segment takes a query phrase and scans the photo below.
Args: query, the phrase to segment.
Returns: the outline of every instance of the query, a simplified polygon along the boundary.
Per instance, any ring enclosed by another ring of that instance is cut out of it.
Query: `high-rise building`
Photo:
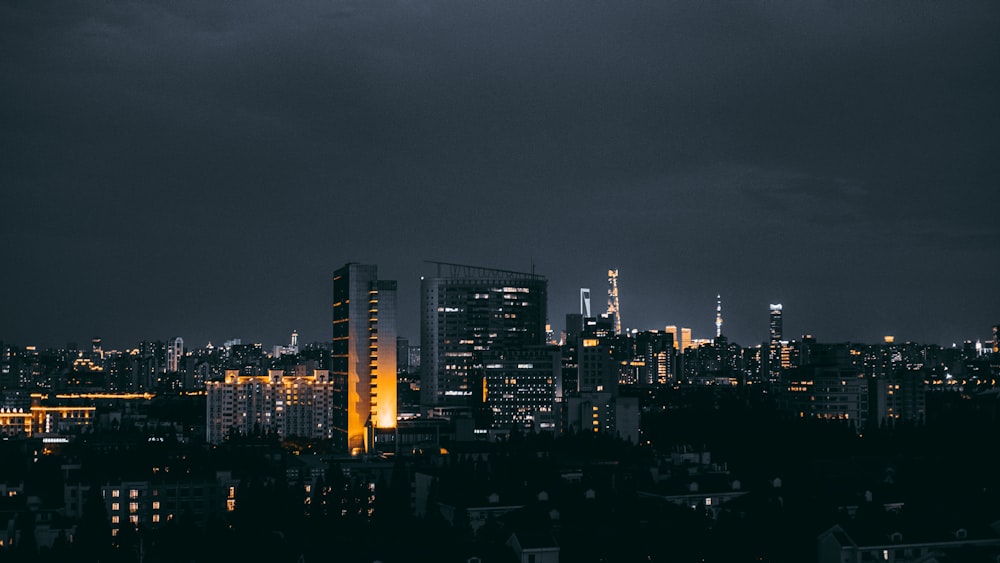
[[[773,344],[782,342],[783,337],[782,314],[782,304],[770,304],[769,308],[770,310],[769,330],[770,334],[770,342]]]
[[[335,271],[333,281],[333,323],[332,376],[334,387],[334,404],[335,446],[342,451],[354,453],[373,451],[375,429],[395,428],[397,411],[397,330],[396,325],[397,303],[397,281],[378,279],[377,266],[354,263],[348,263]]]
[[[618,285],[618,268],[608,269],[608,303],[607,316],[613,320],[615,334],[622,334],[622,329]]]
[[[436,276],[421,279],[421,412],[426,413],[457,410],[472,413],[483,407],[483,354],[488,351],[544,345],[546,336],[547,279],[538,274],[438,262],[432,262],[437,268]]]
[[[769,382],[774,383],[779,381],[781,376],[783,360],[783,355],[785,344],[783,340],[782,304],[770,304],[769,309],[770,313],[769,320],[768,366],[768,378]]]
[[[180,371],[181,363],[184,352],[184,345],[182,337],[176,337],[168,340],[166,350],[166,372],[173,373]]]
[[[559,426],[559,409],[562,400],[561,371],[561,355],[558,346],[546,346],[486,351],[484,355],[485,369],[485,400],[491,416],[490,429],[508,431],[514,428],[531,431],[556,431]]]
[[[722,333],[722,327],[723,323],[722,314],[722,309],[721,296],[719,293],[717,296],[717,303],[715,324],[716,328],[716,338],[721,337]]]
[[[209,444],[218,444],[232,435],[273,434],[281,438],[293,436],[320,439],[335,438],[333,395],[333,385],[326,370],[314,370],[310,373],[302,366],[297,366],[295,375],[287,376],[280,370],[270,370],[268,375],[241,375],[239,370],[226,370],[224,380],[206,382],[206,410],[207,414],[206,439]]]

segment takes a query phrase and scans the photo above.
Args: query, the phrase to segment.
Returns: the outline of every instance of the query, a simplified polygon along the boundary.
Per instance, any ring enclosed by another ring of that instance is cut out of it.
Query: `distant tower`
[[[589,288],[580,288],[580,314],[585,318],[591,317],[591,313],[590,300],[591,302],[590,290]]]
[[[723,322],[722,315],[721,294],[717,294],[717,313],[715,322],[716,328],[716,338],[721,337],[722,333],[722,326]]]
[[[768,374],[769,382],[773,384],[780,381],[782,373],[783,330],[782,323],[782,304],[770,304],[770,318],[769,322],[770,334],[770,340],[768,346]]]
[[[298,337],[299,335],[297,331],[293,329],[291,336],[290,349],[291,347],[293,355],[298,353]]]
[[[608,304],[607,315],[613,319],[615,334],[621,334],[622,329],[621,324],[619,301],[618,286],[617,282],[618,276],[618,269],[608,269]]]
[[[181,359],[183,356],[183,339],[180,337],[176,337],[168,341],[166,351],[166,372],[176,372],[180,371],[181,363]]]
[[[770,304],[770,344],[780,344],[783,336],[782,319],[782,304]]]

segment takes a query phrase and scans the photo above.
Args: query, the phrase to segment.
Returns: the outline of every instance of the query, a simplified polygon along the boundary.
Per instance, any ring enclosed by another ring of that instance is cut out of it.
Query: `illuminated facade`
[[[376,265],[349,263],[334,272],[333,287],[333,360],[335,444],[341,451],[353,453],[370,451],[373,447],[374,429],[387,429],[396,427],[397,411],[397,331],[396,327],[397,297],[397,282],[389,280],[379,280]]]
[[[856,370],[833,367],[803,366],[790,370],[787,383],[783,385],[783,396],[782,401],[790,413],[801,418],[815,418],[844,421],[853,424],[859,432],[863,429],[868,420],[869,380]]]
[[[544,345],[547,301],[547,279],[535,274],[435,262],[438,269],[436,277],[421,279],[421,411],[427,413],[439,407],[450,407],[472,409],[482,404],[482,379],[483,353],[492,350],[503,350]]]
[[[788,367],[787,351],[784,349],[788,346],[783,340],[783,329],[782,304],[769,304],[769,332],[768,355],[768,381],[773,384],[779,382],[781,378],[782,367]]]
[[[36,403],[40,395],[33,395],[33,404],[29,409],[8,407],[0,408],[0,437],[23,437],[27,438],[45,434],[73,434],[89,427],[93,424],[96,417],[96,407],[90,406],[40,405]]]
[[[644,331],[636,334],[633,341],[634,350],[632,363],[636,373],[635,383],[646,385],[666,385],[674,382],[674,366],[676,353],[674,335],[665,332],[651,331]]]
[[[716,338],[721,337],[722,333],[722,327],[723,323],[722,314],[722,310],[721,295],[717,295],[717,303],[715,324],[716,328]]]
[[[622,327],[620,313],[620,308],[618,286],[618,268],[608,270],[608,303],[607,316],[613,320],[615,335],[622,334]]]
[[[180,371],[182,358],[184,357],[184,345],[182,337],[176,337],[169,340],[166,347],[166,364],[165,368],[167,373],[175,373]]]
[[[554,431],[558,429],[558,412],[562,397],[561,376],[561,352],[555,345],[532,349],[528,348],[505,351],[491,350],[484,355],[485,369],[484,398],[492,417],[491,429],[508,430],[514,428],[537,431],[541,430]]]
[[[206,382],[207,400],[206,441],[211,444],[218,444],[231,435],[276,434],[281,438],[294,436],[307,438],[326,439],[333,438],[334,398],[334,386],[327,370],[316,370],[307,375],[304,366],[298,366],[296,374],[287,376],[280,370],[271,370],[268,376],[239,375],[239,370],[227,370],[223,380]]]

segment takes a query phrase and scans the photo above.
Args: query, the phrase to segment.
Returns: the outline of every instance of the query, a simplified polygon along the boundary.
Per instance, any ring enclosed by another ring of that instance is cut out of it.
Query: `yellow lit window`
[[[120,510],[120,504],[116,502],[111,504],[112,511],[116,511]]]
[[[111,523],[114,524],[118,524],[120,520],[120,517],[117,515],[115,515],[111,517]]]
[[[118,489],[114,489],[113,491],[112,489],[112,497],[115,498],[119,498],[120,494],[120,492]]]

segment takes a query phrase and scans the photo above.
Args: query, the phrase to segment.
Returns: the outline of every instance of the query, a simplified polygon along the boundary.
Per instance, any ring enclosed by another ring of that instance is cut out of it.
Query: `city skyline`
[[[5,248],[0,282],[0,341],[55,347],[100,336],[111,348],[180,336],[190,348],[232,339],[283,345],[295,329],[304,343],[331,340],[330,285],[335,268],[352,261],[378,265],[381,277],[398,281],[399,335],[419,340],[420,275],[430,275],[427,259],[537,273],[547,278],[549,323],[558,331],[587,287],[595,314],[606,310],[606,271],[617,268],[623,329],[692,328],[695,338],[715,335],[717,296],[722,299],[723,335],[748,347],[768,340],[767,305],[783,303],[785,339],[811,334],[821,341],[879,342],[883,336],[941,346],[986,338],[1000,318],[995,200],[999,155],[1000,6],[995,3],[746,2],[738,4],[521,2],[326,3],[281,10],[268,3],[201,5],[16,3],[0,0],[0,45],[5,88],[0,90],[0,236]]]

